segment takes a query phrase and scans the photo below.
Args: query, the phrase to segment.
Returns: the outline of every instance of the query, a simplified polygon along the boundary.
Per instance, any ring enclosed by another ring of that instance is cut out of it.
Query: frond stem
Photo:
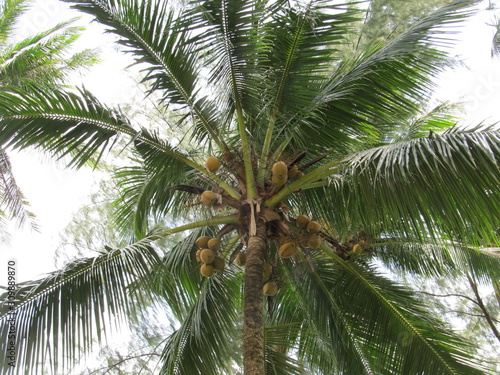
[[[237,217],[231,215],[229,216],[216,217],[187,224],[174,228],[162,231],[147,238],[153,241],[174,234],[179,233],[184,231],[198,228],[206,226],[212,226],[224,224],[236,224],[239,222]]]

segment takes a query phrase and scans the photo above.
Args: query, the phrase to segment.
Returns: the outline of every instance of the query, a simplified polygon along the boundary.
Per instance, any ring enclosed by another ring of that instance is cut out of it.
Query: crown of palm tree
[[[40,147],[60,156],[71,155],[75,167],[99,158],[116,144],[117,136],[127,136],[134,153],[134,164],[117,171],[123,193],[118,211],[122,226],[133,226],[138,241],[123,249],[105,248],[100,256],[76,261],[44,280],[22,284],[15,302],[19,331],[28,336],[17,341],[19,368],[33,368],[49,358],[55,371],[91,344],[111,322],[122,320],[152,298],[165,304],[182,325],[166,339],[161,360],[163,374],[230,374],[243,362],[233,353],[243,351],[245,374],[289,374],[318,373],[359,374],[483,374],[489,371],[473,357],[469,346],[428,313],[414,293],[384,276],[373,260],[377,258],[421,275],[470,271],[487,281],[498,277],[498,258],[477,248],[498,242],[499,133],[493,128],[457,130],[453,118],[438,111],[415,121],[446,55],[436,47],[444,43],[445,27],[468,16],[472,1],[454,1],[421,19],[395,39],[364,44],[360,51],[347,44],[347,36],[359,29],[363,13],[351,2],[317,0],[305,1],[222,0],[177,2],[126,0],[66,0],[95,17],[144,68],[144,83],[177,113],[177,124],[189,138],[191,147],[177,146],[145,126],[136,126],[119,111],[106,106],[86,91],[32,89],[29,94],[21,88],[0,92],[0,145],[13,148]],[[154,241],[185,230],[191,233],[171,249],[161,250]],[[172,228],[154,226],[167,216],[183,224]],[[220,240],[221,245],[202,243],[201,235]],[[219,168],[205,162],[209,156],[216,157]],[[2,324],[1,336],[8,335],[8,324]],[[245,272],[232,261],[243,265],[246,255]],[[7,322],[7,306],[1,322]]]

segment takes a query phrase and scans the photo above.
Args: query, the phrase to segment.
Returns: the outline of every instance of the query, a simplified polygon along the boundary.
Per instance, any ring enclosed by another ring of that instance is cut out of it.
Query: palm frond
[[[325,249],[340,268],[333,285],[328,278],[324,282],[331,287],[332,294],[343,311],[345,319],[350,322],[355,339],[365,354],[375,373],[415,373],[426,372],[440,374],[481,374],[488,373],[488,369],[476,362],[471,354],[468,344],[446,330],[443,324],[426,312],[424,307],[408,291],[372,271],[365,264],[362,268],[352,262],[347,263],[331,251]]]
[[[351,2],[338,2],[334,4],[330,1],[317,0],[306,2],[300,5],[292,5],[285,3],[274,13],[273,18],[269,25],[270,42],[273,48],[269,50],[269,64],[270,68],[266,78],[270,87],[267,93],[268,111],[277,123],[277,130],[287,131],[290,124],[311,115],[311,106],[318,105],[318,88],[324,87],[332,70],[332,65],[338,64],[338,58],[335,54],[341,44],[346,43],[345,36],[359,19],[360,13],[352,6]],[[272,133],[268,133],[268,141]]]
[[[15,373],[36,372],[43,364],[49,364],[55,374],[60,367],[64,372],[71,364],[71,359],[79,358],[77,354],[88,353],[95,341],[101,343],[105,335],[125,322],[128,315],[134,312],[135,306],[130,304],[131,298],[128,288],[136,279],[146,277],[154,266],[160,261],[153,247],[147,241],[137,243],[122,250],[108,248],[98,257],[77,260],[67,264],[62,270],[49,274],[45,279],[18,284],[14,299],[7,299],[4,292],[0,318],[0,330],[3,370],[8,371],[6,360],[10,318],[15,315],[18,340],[16,340],[16,362]],[[140,294],[134,293],[134,304],[141,301]]]
[[[498,242],[498,201],[496,193],[499,182],[498,170],[499,156],[499,133],[491,129],[482,131],[452,131],[442,135],[432,134],[428,137],[374,148],[354,154],[327,171],[329,163],[324,166],[325,174],[332,173],[331,177],[320,185],[303,191],[301,195],[307,197],[307,204],[297,203],[306,212],[311,212],[328,222],[330,226],[340,231],[350,228],[355,232],[363,228],[375,235],[383,233],[387,236],[407,237],[425,242],[431,237],[435,240],[451,240],[479,246]]]
[[[0,108],[0,144],[20,149],[32,146],[40,147],[58,156],[63,156],[68,154],[72,156],[71,165],[82,166],[97,153],[100,155],[112,146],[113,140],[118,134],[123,133],[133,136],[136,132],[120,112],[109,108],[102,104],[86,90],[81,90],[77,93],[59,90],[43,91],[34,89],[29,93],[19,89],[11,88],[10,92],[0,92],[1,103]]]
[[[309,115],[296,117],[286,128],[287,141],[293,136],[292,146],[308,149],[317,148],[316,154],[320,154],[330,149],[343,153],[348,152],[379,131],[398,120],[403,121],[415,115],[433,87],[432,79],[441,69],[445,54],[436,48],[436,43],[445,43],[442,37],[446,30],[438,25],[448,25],[461,20],[472,12],[467,8],[475,2],[462,0],[453,2],[433,12],[391,42],[374,44],[355,59],[347,59],[336,66],[327,84],[319,91],[312,107],[308,107]]]
[[[3,50],[0,59],[1,63],[0,67],[0,78],[1,86],[13,86],[25,88],[32,84],[36,84],[40,87],[49,87],[61,82],[70,67],[67,66],[65,56],[68,52],[72,43],[79,37],[83,29],[80,27],[67,27],[75,20],[71,20],[59,24],[48,30],[40,33],[32,37],[27,38],[16,44],[9,45],[7,49]]]
[[[409,242],[404,238],[381,239],[382,243],[378,245],[375,243],[369,246],[369,253],[385,264],[388,269],[411,275],[421,275],[427,277],[454,277],[465,273],[474,275],[475,279],[490,285],[500,277],[500,257],[496,256],[485,249],[462,246],[453,242],[440,244],[430,243],[426,244]]]
[[[10,218],[16,220],[19,226],[23,225],[27,222],[29,222],[32,229],[37,230],[38,228],[36,223],[34,214],[28,209],[29,205],[24,195],[16,182],[12,169],[12,166],[9,158],[5,150],[0,149],[0,210],[1,210],[9,214]]]
[[[186,195],[175,190],[170,187],[186,182],[186,175],[194,175],[195,170],[181,160],[186,157],[179,151],[172,147],[157,136],[143,129],[140,138],[135,140],[135,148],[141,159],[141,166],[122,167],[114,174],[122,190],[122,196],[117,202],[120,212],[118,216],[118,223],[120,227],[127,223],[132,224],[140,238],[148,232],[149,222],[154,218],[157,223],[161,222],[169,213],[171,219],[175,219],[184,209],[186,205]]]
[[[22,14],[26,11],[28,2],[27,0],[4,0],[0,6],[0,44],[5,43],[7,39],[11,34],[15,24],[18,20],[21,14]]]
[[[127,0],[123,1],[111,0],[63,0],[73,4],[74,8],[92,15],[101,23],[109,27],[108,31],[119,36],[118,43],[126,48],[126,51],[136,56],[136,63],[146,63],[144,82],[151,83],[150,91],[164,92],[163,100],[188,108],[197,121],[198,142],[203,143],[209,133],[212,139],[221,149],[225,149],[224,142],[220,137],[217,125],[218,117],[218,112],[212,102],[200,96],[198,86],[203,86],[199,71],[202,67],[199,61],[200,48],[194,35],[190,32],[192,27],[190,20],[197,21],[186,13],[186,17],[182,14],[183,9],[162,1],[149,1],[145,3],[139,0]]]
[[[164,363],[161,374],[217,374],[226,373],[241,360],[239,355],[240,349],[240,344],[238,339],[241,319],[240,313],[242,300],[241,295],[241,275],[235,274],[229,268],[211,278],[206,279],[202,286],[196,301],[182,321],[181,327],[170,336],[166,343],[162,356]]]
[[[274,319],[282,324],[300,324],[300,333],[284,347],[296,351],[299,359],[306,363],[311,371],[321,373],[322,369],[329,368],[336,373],[355,374],[372,374],[376,373],[374,365],[370,361],[356,335],[353,322],[348,319],[345,307],[339,300],[340,295],[346,291],[334,290],[339,276],[339,269],[326,258],[311,255],[315,270],[311,269],[312,264],[291,264],[287,262],[283,262],[286,277],[279,278],[286,281],[276,299],[276,315]]]

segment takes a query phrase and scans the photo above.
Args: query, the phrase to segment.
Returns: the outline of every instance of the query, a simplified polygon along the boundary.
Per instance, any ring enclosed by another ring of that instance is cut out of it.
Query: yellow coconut
[[[359,244],[355,244],[353,247],[352,251],[355,253],[361,253],[362,251],[363,250],[361,245]]]
[[[310,247],[314,249],[319,248],[322,242],[322,238],[318,235],[314,234],[308,238],[308,242],[307,242]]]
[[[321,228],[321,224],[315,221],[311,221],[307,224],[307,228],[306,226],[308,232],[314,234],[320,232],[322,227]]]
[[[272,281],[268,282],[263,286],[263,294],[267,296],[273,296],[277,294],[278,288],[276,283]]]
[[[268,263],[264,263],[263,266],[263,280],[268,280],[271,274],[273,269],[272,265]]]
[[[203,263],[207,264],[211,264],[214,260],[216,256],[216,254],[213,250],[209,249],[203,249],[200,254],[200,258]]]
[[[207,159],[207,160],[205,164],[206,168],[211,172],[213,173],[217,171],[219,169],[220,165],[218,158],[211,156]]]
[[[310,219],[308,216],[304,215],[299,215],[296,220],[296,225],[300,228],[305,228],[310,221]]]
[[[200,196],[201,201],[204,205],[209,206],[211,206],[216,202],[217,198],[216,194],[214,192],[210,191],[204,191]]]
[[[213,238],[209,240],[207,244],[208,244],[208,248],[213,250],[216,251],[220,249],[220,239],[216,238]]]
[[[279,251],[280,256],[283,258],[289,258],[293,256],[297,247],[297,244],[293,242],[287,242],[280,246]]]
[[[212,265],[215,271],[221,271],[223,270],[225,266],[225,262],[222,258],[217,256],[214,260],[213,259]]]
[[[240,252],[237,256],[235,260],[236,264],[239,266],[245,266],[246,262],[246,253],[244,252]]]
[[[208,242],[210,239],[210,237],[208,236],[200,236],[195,242],[195,244],[199,247],[197,248],[203,249],[208,247]]]
[[[197,250],[195,257],[196,255],[196,261],[201,262],[201,253],[202,249],[198,249],[200,250]]]
[[[298,179],[304,176],[304,173],[300,171],[298,171],[295,175],[295,179]]]
[[[215,271],[214,267],[210,264],[202,264],[200,268],[200,271],[203,276],[208,277],[212,276],[213,275]]]

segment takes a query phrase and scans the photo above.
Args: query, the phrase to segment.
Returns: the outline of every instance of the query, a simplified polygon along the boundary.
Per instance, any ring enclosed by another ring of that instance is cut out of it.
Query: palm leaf
[[[241,273],[230,267],[208,279],[202,279],[194,256],[195,240],[201,235],[215,236],[215,229],[196,229],[166,252],[162,260],[148,276],[138,281],[133,287],[139,290],[147,289],[157,296],[158,303],[169,311],[182,324],[165,342],[162,357],[164,361],[162,373],[169,374],[212,374],[229,373],[229,369],[240,361],[239,346],[236,333],[239,328],[241,305]]]
[[[373,277],[364,267],[362,272],[351,267],[343,274],[342,287],[350,292],[342,294],[347,300],[348,319],[352,317],[348,314],[353,312],[352,322],[354,332],[377,371],[381,373],[411,373],[426,372],[438,374],[481,374],[487,371],[476,362],[467,344],[447,331],[444,326],[423,311],[422,307],[401,288],[390,286],[391,282],[380,277]],[[387,334],[387,339],[381,338]],[[359,302],[354,302],[353,297]]]
[[[204,140],[208,134],[224,150],[224,143],[219,136],[219,131],[216,124],[218,120],[218,112],[211,102],[200,96],[198,87],[201,82],[198,58],[200,48],[189,29],[194,26],[190,24],[191,17],[186,13],[186,17],[176,12],[180,9],[172,6],[167,2],[159,1],[150,1],[145,4],[138,0],[127,0],[123,1],[111,0],[82,0],[78,1],[64,0],[65,2],[72,3],[74,8],[92,15],[101,23],[109,27],[108,31],[119,36],[118,43],[124,46],[126,50],[136,56],[136,63],[146,63],[144,82],[149,82],[151,86],[150,91],[164,92],[164,99],[174,104],[187,107],[197,120],[197,127],[198,141]]]
[[[24,195],[17,184],[12,170],[12,166],[9,158],[7,154],[4,150],[0,149],[0,206],[4,212],[9,213],[10,218],[16,219],[19,226],[23,225],[27,222],[29,222],[32,229],[37,230],[38,228],[33,213],[28,210],[29,204],[26,200]]]
[[[107,249],[100,255],[94,258],[81,259],[67,264],[62,270],[49,274],[45,279],[18,284],[15,300],[7,300],[5,292],[2,299],[7,302],[3,303],[0,318],[1,323],[0,330],[3,370],[8,371],[6,360],[9,328],[8,319],[14,313],[16,317],[16,328],[19,335],[16,344],[16,373],[37,371],[43,364],[49,364],[56,374],[60,365],[65,371],[79,353],[88,353],[95,341],[102,342],[102,336],[125,322],[128,315],[134,312],[135,306],[129,302],[133,296],[134,304],[141,301],[141,295],[135,292],[132,297],[127,290],[132,283],[139,278],[144,278],[159,261],[156,251],[146,242],[137,243],[122,250]]]
[[[10,92],[1,92],[0,112],[1,116],[0,125],[1,132],[0,143],[6,147],[21,148],[32,146],[41,147],[60,157],[72,152],[72,160],[70,164],[81,166],[97,153],[101,154],[111,147],[113,138],[119,133],[132,135],[136,133],[122,114],[103,105],[93,96],[88,92],[82,89],[78,93],[55,90],[42,92],[34,89],[29,94],[22,90],[12,88]]]
[[[475,279],[490,284],[499,277],[499,266],[500,258],[492,253],[486,248],[473,248],[454,243],[435,244],[431,242],[427,244],[408,242],[406,238],[383,239],[380,245],[374,243],[369,246],[369,253],[385,264],[387,268],[394,271],[431,277],[454,277],[465,273],[474,275]]]
[[[35,83],[40,87],[45,87],[52,86],[60,82],[65,77],[66,71],[69,67],[65,63],[64,54],[68,52],[69,47],[80,35],[82,28],[78,27],[67,27],[75,20],[71,20],[59,24],[48,30],[9,46],[3,50],[0,59],[1,63],[0,78],[2,87],[10,85],[18,87],[27,87],[31,83]],[[86,62],[90,60],[80,62]]]
[[[357,337],[352,322],[347,319],[345,307],[339,300],[341,291],[334,292],[332,285],[337,282],[339,275],[339,270],[324,258],[312,255],[311,259],[315,267],[313,271],[307,263],[301,265],[284,262],[286,276],[286,282],[277,299],[276,308],[276,320],[290,324],[300,322],[301,326],[300,334],[296,336],[297,353],[299,358],[306,363],[311,370],[320,373],[322,369],[329,368],[337,373],[354,374],[371,374],[376,373]]]
[[[478,132],[453,131],[438,135],[377,147],[351,155],[343,161],[327,163],[318,169],[319,174],[331,174],[330,178],[318,184],[312,184],[310,189],[303,190],[301,195],[308,199],[296,200],[297,208],[303,212],[313,212],[344,236],[355,233],[362,228],[375,235],[383,233],[427,242],[429,236],[436,240],[449,239],[479,246],[497,242],[498,204],[495,187],[499,184],[498,170],[499,144],[498,132],[486,129]],[[292,205],[296,198],[292,196],[289,201]],[[314,171],[309,174],[314,178]]]
[[[285,128],[287,143],[293,136],[292,147],[310,150],[316,149],[315,155],[319,155],[332,148],[341,153],[349,152],[351,145],[357,146],[365,140],[399,119],[403,121],[416,114],[421,102],[426,99],[429,92],[433,87],[432,78],[441,70],[444,53],[436,49],[431,42],[444,42],[442,36],[445,31],[437,26],[460,21],[471,12],[467,8],[475,2],[469,1],[455,1],[433,12],[418,22],[403,34],[387,44],[374,44],[355,59],[347,59],[336,66],[329,80],[307,108],[305,115],[292,117]]]
[[[297,6],[283,2],[281,7],[274,12],[273,19],[268,26],[272,48],[268,51],[269,67],[266,95],[268,95],[265,100],[269,102],[268,111],[272,115],[270,127],[277,120],[278,131],[289,132],[290,123],[294,124],[311,115],[311,105],[319,105],[318,98],[318,88],[324,87],[332,71],[332,66],[338,63],[339,57],[336,53],[340,45],[345,44],[345,36],[359,19],[360,13],[347,2],[336,2],[320,1],[309,1]],[[269,141],[272,134],[272,128],[265,139]],[[254,129],[256,134],[260,129]]]
[[[5,43],[7,39],[12,32],[15,24],[18,20],[21,14],[22,14],[26,11],[28,0],[4,0],[0,6],[0,44]]]

